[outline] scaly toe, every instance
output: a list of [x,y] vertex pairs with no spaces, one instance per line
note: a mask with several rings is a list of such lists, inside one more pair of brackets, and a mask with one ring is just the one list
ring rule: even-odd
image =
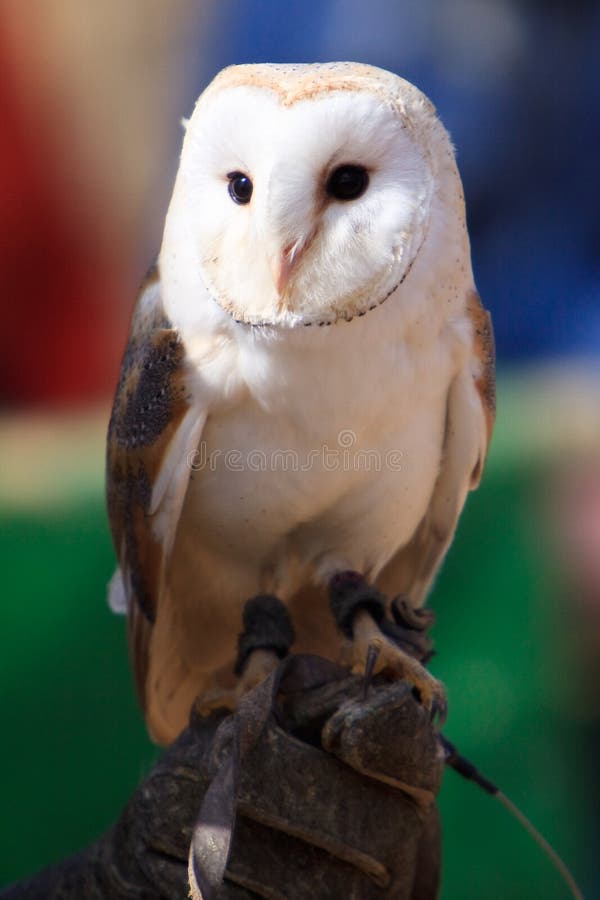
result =
[[380,631],[370,615],[364,611],[359,611],[355,618],[352,671],[356,674],[365,674],[365,693],[373,675],[383,671],[391,673],[413,685],[423,706],[430,712],[431,716],[441,722],[445,720],[447,708],[445,690],[441,682],[434,678],[420,662],[394,643]]

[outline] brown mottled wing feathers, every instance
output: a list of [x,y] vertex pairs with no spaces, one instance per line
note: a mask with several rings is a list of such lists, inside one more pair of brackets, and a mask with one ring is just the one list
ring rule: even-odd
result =
[[156,614],[164,575],[165,543],[157,532],[151,510],[153,487],[167,456],[169,447],[190,406],[184,373],[184,349],[177,333],[171,326],[163,311],[158,274],[153,270],[142,287],[122,365],[108,431],[107,456],[107,501],[110,524],[128,603],[130,643],[138,691],[143,702],[149,638]]

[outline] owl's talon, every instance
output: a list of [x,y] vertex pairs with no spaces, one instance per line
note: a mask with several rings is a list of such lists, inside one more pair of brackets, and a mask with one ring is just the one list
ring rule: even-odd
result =
[[364,691],[365,697],[374,674],[386,670],[404,679],[413,685],[424,707],[431,712],[432,717],[445,721],[447,705],[443,685],[432,676],[423,665],[432,655],[431,641],[426,631],[433,621],[433,612],[412,609],[406,598],[399,596],[390,603],[391,619],[385,616],[386,605],[384,596],[358,573],[348,571],[339,573],[332,578],[329,585],[330,603],[339,628],[352,642],[352,672],[364,675]]
[[369,690],[375,670],[376,663],[380,653],[380,646],[375,644],[374,642],[371,642],[368,647],[363,680],[363,687],[362,698],[364,702],[367,699]]
[[448,709],[446,694],[444,692],[439,695],[434,697],[431,709],[431,721],[439,731],[443,727],[446,721]]
[[382,632],[369,613],[363,609],[359,609],[355,616],[353,626],[353,673],[364,673],[367,686],[374,674],[385,671],[393,673],[412,684],[423,706],[440,725],[445,721],[447,709],[445,690],[441,682],[434,678],[421,663],[402,648],[394,643],[392,639]]

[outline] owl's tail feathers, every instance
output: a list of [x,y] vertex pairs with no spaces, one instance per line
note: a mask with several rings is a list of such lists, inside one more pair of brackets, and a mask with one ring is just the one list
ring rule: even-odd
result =
[[561,875],[575,900],[585,900],[570,870],[556,851],[519,808],[494,784],[479,772],[473,764],[459,753],[450,741],[440,734],[439,739],[446,757],[446,763],[466,779],[472,781],[490,795],[496,797],[533,838]]

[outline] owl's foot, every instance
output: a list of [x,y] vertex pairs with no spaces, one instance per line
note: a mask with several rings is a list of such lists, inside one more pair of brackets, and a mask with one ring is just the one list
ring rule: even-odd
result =
[[288,610],[278,598],[272,595],[259,595],[246,602],[243,613],[243,629],[238,638],[238,652],[235,667],[235,674],[239,677],[234,687],[218,687],[204,693],[196,702],[196,709],[201,715],[205,715],[218,708],[236,709],[241,698],[268,677],[286,655],[295,638],[294,630]]
[[441,725],[446,718],[447,704],[445,691],[441,682],[434,678],[420,662],[383,633],[368,611],[358,609],[353,621],[352,670],[355,674],[366,673],[368,677],[383,672],[394,674],[407,681],[416,689],[423,704],[431,713],[432,717],[437,717]]
[[373,675],[380,673],[390,674],[408,681],[416,690],[425,708],[442,723],[446,718],[447,704],[444,686],[429,673],[423,664],[431,657],[431,642],[426,633],[426,629],[433,619],[428,611],[412,610],[400,597],[390,604],[391,619],[386,613],[386,601],[382,594],[355,572],[345,572],[334,576],[329,585],[331,606],[338,625],[351,642],[351,657],[349,662],[354,673],[364,674],[367,685]]

